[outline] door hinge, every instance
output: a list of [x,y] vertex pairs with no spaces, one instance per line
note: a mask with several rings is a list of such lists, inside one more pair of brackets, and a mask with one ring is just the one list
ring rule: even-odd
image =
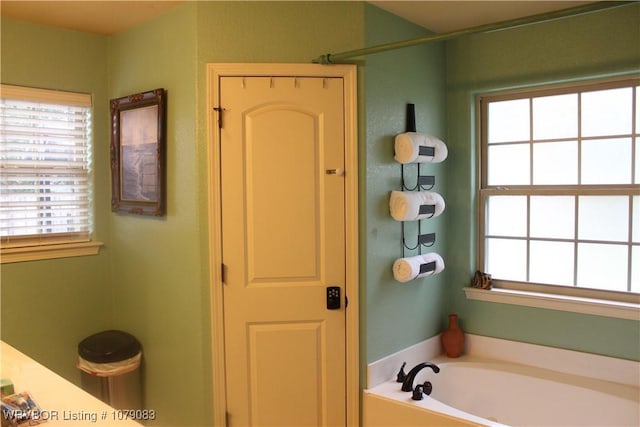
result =
[[221,264],[221,283],[224,284],[226,279],[226,273],[225,275],[226,270],[226,266],[223,264]]
[[222,107],[212,107],[214,108],[212,109],[218,113],[218,123],[219,129],[222,129],[223,127],[223,112],[227,110],[226,109]]

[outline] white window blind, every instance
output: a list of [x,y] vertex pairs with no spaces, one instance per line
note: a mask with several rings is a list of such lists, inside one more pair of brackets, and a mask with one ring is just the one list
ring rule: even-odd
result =
[[0,85],[0,236],[5,248],[8,244],[26,246],[88,240],[91,230],[90,181],[91,95],[4,85]]

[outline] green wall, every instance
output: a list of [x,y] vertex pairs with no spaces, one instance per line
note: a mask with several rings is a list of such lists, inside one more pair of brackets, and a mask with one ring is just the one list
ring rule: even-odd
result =
[[362,4],[323,2],[188,2],[143,25],[109,38],[109,96],[115,97],[163,86],[168,91],[167,216],[159,219],[112,214],[110,224],[113,252],[110,270],[114,292],[114,325],[133,333],[142,341],[144,352],[144,377],[146,406],[157,411],[159,419],[149,425],[174,426],[203,426],[211,424],[212,388],[207,225],[207,190],[206,87],[206,64],[214,62],[307,62],[325,49],[348,49],[361,46]]
[[[158,410],[157,425],[206,425],[210,423],[211,384],[208,274],[206,167],[205,64],[212,62],[308,62],[322,53],[364,47],[366,23],[371,44],[381,25],[391,25],[392,37],[404,37],[425,32],[371,6],[359,2],[189,2],[133,29],[114,36],[102,37],[7,20],[3,28],[3,82],[65,88],[67,79],[75,90],[78,82],[91,76],[99,87],[84,89],[94,93],[96,108],[96,186],[98,229],[107,245],[98,257],[13,264],[3,267],[3,310],[3,337],[43,362],[68,378],[78,379],[74,365],[76,341],[92,332],[110,327],[131,331],[142,343],[144,352],[143,374],[146,406]],[[167,215],[162,218],[148,218],[110,213],[109,156],[108,99],[164,86],[168,93],[167,154]],[[361,163],[374,171],[381,161],[388,170],[387,189],[371,193],[385,206],[388,190],[397,185],[399,167],[392,164],[391,136],[404,126],[404,103],[416,102],[420,125],[442,134],[443,70],[436,72],[439,83],[432,88],[418,89],[423,76],[430,76],[422,54],[433,55],[430,49],[417,49],[414,57],[391,55],[372,62],[372,73],[384,89],[373,97],[372,111],[379,110],[372,122],[381,128],[366,134],[361,123],[361,141],[371,140],[367,147],[386,143],[386,150],[378,152],[377,158],[367,158],[363,147]],[[38,326],[57,351],[51,354],[29,335],[18,337],[18,323],[9,321],[19,291],[37,278],[47,289],[47,303],[38,314],[45,320],[55,313],[78,319],[75,331],[64,330],[52,335],[51,325],[31,318],[30,325]],[[389,268],[399,249],[398,224],[393,224],[386,210],[377,210],[374,217],[394,240],[384,255],[385,268],[367,270],[386,277],[374,283],[393,298],[395,286]],[[396,340],[386,344],[387,333],[376,327],[367,341],[374,347],[373,357],[391,352],[429,335],[421,325],[425,311],[406,337],[396,332]],[[401,72],[404,80],[413,79],[414,85],[405,85],[399,97],[388,75],[397,59],[408,60],[415,71]],[[8,80],[10,70],[22,77],[29,65],[17,60],[18,55],[42,59],[37,69],[52,81],[32,79]],[[393,304],[403,305],[416,296],[434,301],[433,288],[413,287]],[[65,283],[82,274],[81,264],[90,278],[74,281],[74,298],[50,278],[57,277]],[[60,71],[58,58],[70,55],[83,76]],[[361,118],[368,107],[364,87],[360,82],[359,106]],[[395,113],[389,118],[385,106],[389,93],[393,98]],[[401,330],[402,324],[387,324],[387,332]],[[41,290],[30,285],[25,292],[37,295]],[[99,49],[81,46],[89,42],[99,43]],[[374,306],[372,316],[384,316],[387,305],[377,314]],[[437,92],[437,100],[427,99],[430,90]],[[33,43],[17,42],[19,33]],[[364,302],[368,297],[369,287],[363,287]],[[442,47],[435,54],[442,64]],[[68,309],[75,301],[82,310]],[[361,212],[363,223],[368,213]]]
[[351,49],[362,47],[363,35],[363,4],[359,2],[309,1],[241,1],[198,1],[198,50],[199,72],[205,73],[204,65],[209,62],[291,62],[308,63],[320,54],[329,51]]
[[[415,104],[417,131],[445,139],[445,55],[444,44],[439,43],[402,49],[368,56],[364,64],[364,107],[366,134],[360,141],[361,182],[364,199],[361,203],[361,227],[362,269],[361,286],[365,294],[361,304],[366,320],[361,332],[365,341],[366,362],[369,363],[431,337],[440,331],[446,308],[442,302],[446,295],[448,268],[448,261],[445,256],[446,271],[436,276],[419,279],[402,284],[393,280],[392,265],[395,259],[402,256],[401,224],[391,218],[388,205],[390,191],[401,189],[401,165],[394,160],[394,136],[405,131],[407,102]],[[366,11],[366,46],[372,46],[394,41],[424,36],[428,32],[374,6],[367,6]],[[441,217],[422,221],[422,232],[436,232],[436,244],[430,248],[424,248],[422,253],[437,252],[444,256],[447,245],[448,206]],[[424,164],[421,173],[437,176],[434,191],[441,193],[447,201],[447,185],[446,174],[448,160],[439,164]],[[408,245],[414,245],[418,231],[415,223],[405,223],[405,232]],[[407,165],[405,169],[405,178],[408,186],[415,185],[417,165]],[[417,251],[406,251],[405,256],[418,255]]]
[[210,339],[208,316],[208,284],[205,272],[206,258],[200,247],[200,236],[206,233],[206,218],[201,218],[199,187],[204,184],[203,173],[196,167],[198,163],[196,69],[196,3],[190,3],[173,9],[151,21],[109,38],[108,53],[109,97],[114,98],[162,87],[167,90],[166,159],[166,215],[160,218],[112,213],[110,220],[112,259],[110,266],[111,286],[114,293],[114,327],[130,332],[142,342],[144,361],[143,368],[144,399],[146,408],[157,410],[158,418],[149,425],[207,425],[211,417],[209,406],[211,400]]
[[500,89],[615,75],[640,69],[640,5],[635,5],[531,26],[460,38],[447,42],[447,135],[450,152],[448,170],[449,190],[449,224],[456,224],[448,229],[449,244],[448,257],[451,274],[450,298],[453,310],[460,313],[463,328],[473,333],[631,359],[640,360],[640,327],[638,321],[625,320],[501,304],[466,300],[462,288],[468,285],[475,269],[475,243],[476,179],[476,147],[474,98],[479,93]]
[[[205,65],[211,62],[308,62],[319,55],[424,35],[426,31],[364,2],[187,2],[144,24],[114,36],[99,36],[2,19],[2,82],[89,92],[94,93],[96,237],[107,244],[98,256],[2,265],[2,338],[73,381],[80,379],[74,364],[77,341],[90,333],[112,327],[130,331],[143,342],[146,406],[159,412],[158,426],[203,426],[211,424],[211,357],[207,237]],[[611,73],[638,66],[638,6],[545,24],[377,54],[359,60],[361,304],[362,366],[439,333],[450,310],[458,312],[468,332],[638,359],[638,322],[626,321],[465,300],[462,291],[475,267],[473,246],[474,228],[475,150],[473,130],[473,95],[482,90]],[[167,155],[167,216],[160,218],[146,218],[110,213],[108,99],[163,86],[168,92]],[[406,102],[416,104],[418,130],[443,138],[450,148],[449,158],[440,165],[426,165],[424,170],[437,176],[436,190],[444,195],[448,207],[442,217],[423,223],[425,230],[438,232],[435,250],[445,255],[446,270],[440,276],[404,284],[394,282],[390,266],[401,253],[400,226],[388,214],[388,193],[400,186],[400,167],[393,159],[393,137],[404,130]]]
[[108,277],[109,253],[108,213],[110,208],[108,116],[107,93],[106,37],[46,27],[18,21],[2,19],[1,32],[1,83],[93,93],[94,113],[93,141],[94,209],[94,238],[105,243],[107,247],[95,256],[5,264],[1,265],[1,329],[2,339],[78,384],[81,376],[75,366],[78,342],[88,335],[109,325],[111,318],[111,290]]

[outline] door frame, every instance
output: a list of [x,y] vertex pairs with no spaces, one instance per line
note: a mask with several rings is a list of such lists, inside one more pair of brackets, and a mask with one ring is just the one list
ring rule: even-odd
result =
[[220,148],[220,133],[218,129],[218,112],[213,109],[225,106],[217,105],[220,98],[220,78],[227,76],[252,76],[331,77],[342,78],[344,83],[345,169],[345,281],[345,293],[348,298],[348,307],[346,311],[346,426],[359,426],[360,405],[359,308],[358,178],[357,66],[349,64],[333,65],[283,63],[209,63],[206,70],[207,156],[208,175],[207,180],[209,272],[211,314],[213,394],[213,420],[215,426],[226,426],[226,407],[224,325],[222,268],[221,216]]

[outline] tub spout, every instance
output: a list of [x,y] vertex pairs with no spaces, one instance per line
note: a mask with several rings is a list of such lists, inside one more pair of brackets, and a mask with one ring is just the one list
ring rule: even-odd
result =
[[417,365],[410,370],[405,379],[402,386],[402,391],[408,392],[413,391],[413,383],[419,371],[426,367],[431,368],[436,374],[441,370],[438,366],[432,363],[424,362]]

